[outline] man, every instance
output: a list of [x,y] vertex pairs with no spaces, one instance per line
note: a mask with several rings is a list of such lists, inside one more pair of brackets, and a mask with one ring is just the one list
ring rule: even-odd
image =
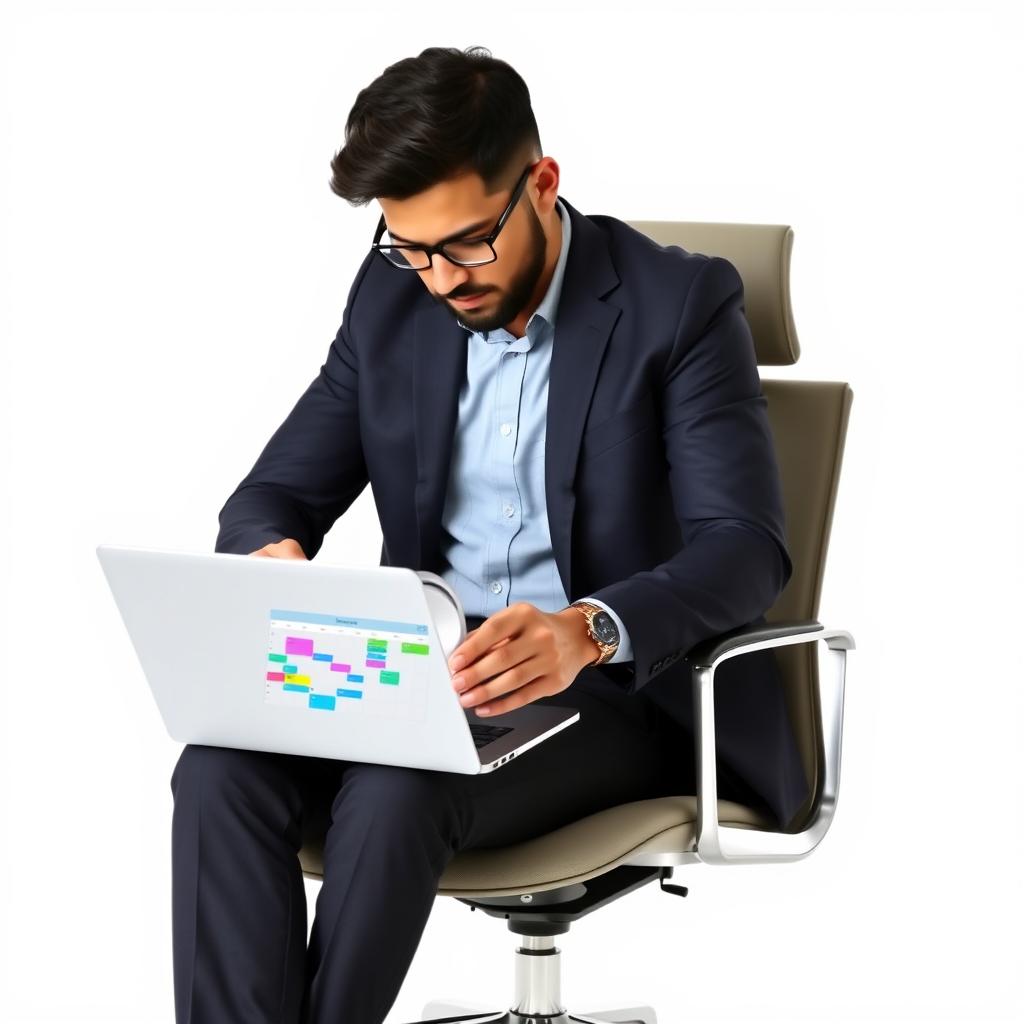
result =
[[[221,510],[216,550],[284,558],[314,558],[328,530],[369,482],[384,533],[380,563],[436,571],[455,586],[472,628],[450,661],[462,703],[492,717],[535,700],[580,708],[581,720],[495,773],[475,776],[193,745],[185,747],[172,775],[174,968],[177,1020],[194,1024],[298,1021],[378,1024],[392,1006],[427,921],[440,875],[457,850],[519,842],[621,802],[695,790],[691,700],[684,655],[697,641],[762,618],[789,578],[777,468],[737,272],[726,260],[661,247],[610,216],[585,217],[558,195],[559,165],[543,153],[526,85],[514,70],[485,51],[432,48],[390,67],[358,96],[347,121],[345,145],[332,162],[332,189],[354,205],[378,200],[383,214],[371,249],[358,271],[327,360]],[[718,687],[720,792],[786,822],[807,794],[771,656],[725,662]],[[306,838],[325,834],[324,874],[307,951],[304,891],[296,854]]]

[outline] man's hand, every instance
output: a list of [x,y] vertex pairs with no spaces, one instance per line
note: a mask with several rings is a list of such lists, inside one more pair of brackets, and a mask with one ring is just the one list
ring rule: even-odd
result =
[[449,658],[449,668],[456,673],[452,681],[463,707],[473,707],[478,715],[500,714],[522,706],[540,697],[556,694],[566,689],[584,667],[598,659],[601,652],[589,636],[586,619],[572,607],[553,613],[545,612],[526,602],[518,602],[492,615],[476,629],[471,631]]
[[301,545],[295,540],[291,538],[268,544],[258,550],[250,553],[249,557],[269,557],[287,559],[307,560]]

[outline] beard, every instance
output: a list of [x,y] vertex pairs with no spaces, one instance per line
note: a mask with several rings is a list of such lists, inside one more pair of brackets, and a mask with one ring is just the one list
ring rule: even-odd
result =
[[[433,296],[455,319],[460,321],[475,332],[488,332],[500,328],[514,320],[530,299],[543,271],[546,253],[546,239],[542,225],[531,205],[527,203],[530,236],[529,243],[529,255],[527,261],[506,289],[494,310],[487,313],[471,310],[459,310],[450,305],[446,297]],[[466,285],[451,294],[454,299],[463,298],[480,293],[472,291],[472,285]]]

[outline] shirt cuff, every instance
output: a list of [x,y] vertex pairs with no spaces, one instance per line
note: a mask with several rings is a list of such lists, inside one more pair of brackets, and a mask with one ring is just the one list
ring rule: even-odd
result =
[[604,664],[612,664],[633,660],[633,653],[630,639],[625,627],[618,615],[611,607],[604,602],[589,596],[576,600],[583,600],[598,606],[606,611],[616,624],[619,634],[619,643],[615,655]]

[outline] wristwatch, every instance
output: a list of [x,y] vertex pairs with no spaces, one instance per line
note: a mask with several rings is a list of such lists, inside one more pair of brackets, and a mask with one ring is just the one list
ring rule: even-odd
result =
[[583,600],[570,603],[570,607],[578,609],[587,620],[589,636],[599,648],[601,653],[597,660],[588,665],[600,665],[609,661],[615,654],[619,645],[620,635],[614,620],[604,608],[589,602]]

